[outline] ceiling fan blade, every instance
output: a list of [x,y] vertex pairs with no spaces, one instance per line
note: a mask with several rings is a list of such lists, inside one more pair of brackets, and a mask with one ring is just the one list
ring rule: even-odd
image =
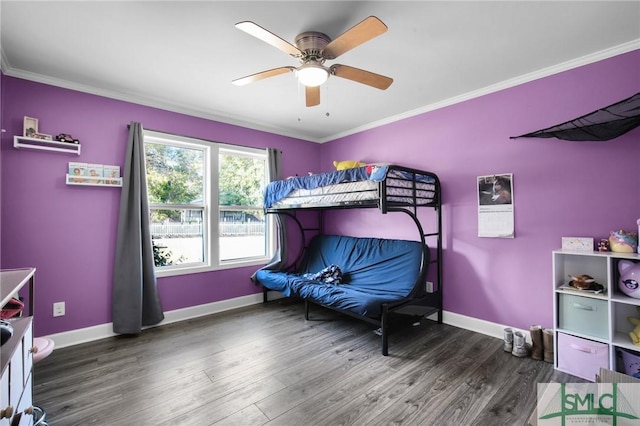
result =
[[297,47],[276,35],[269,31],[250,21],[243,21],[235,24],[235,27],[267,43],[292,56],[297,57],[301,56],[302,52]]
[[296,68],[291,66],[287,67],[281,67],[261,72],[233,80],[232,82],[234,85],[241,86],[257,81],[271,77],[286,73],[295,71]]
[[330,67],[330,71],[332,75],[364,84],[381,90],[385,90],[393,83],[393,79],[382,75],[344,65],[336,64]]
[[334,59],[348,51],[369,40],[387,31],[387,26],[381,20],[374,16],[370,16],[345,32],[329,43],[323,50],[323,57],[326,59]]
[[320,86],[316,86],[312,87],[306,86],[305,88],[306,102],[306,106],[309,107],[315,106],[320,104]]

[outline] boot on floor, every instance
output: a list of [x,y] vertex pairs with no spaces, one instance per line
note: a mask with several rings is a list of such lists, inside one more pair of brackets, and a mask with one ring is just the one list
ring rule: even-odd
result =
[[526,338],[524,334],[520,331],[516,331],[513,335],[513,346],[512,355],[519,357],[527,357],[530,355],[531,347],[527,342],[526,344]]
[[551,329],[543,329],[542,334],[544,350],[544,361],[550,363],[554,363],[554,331]]
[[530,334],[532,342],[531,358],[537,360],[543,360],[543,330],[542,326],[538,325],[530,326]]
[[508,352],[512,352],[513,350],[513,330],[510,328],[506,328],[505,327],[503,336],[504,344],[504,351]]

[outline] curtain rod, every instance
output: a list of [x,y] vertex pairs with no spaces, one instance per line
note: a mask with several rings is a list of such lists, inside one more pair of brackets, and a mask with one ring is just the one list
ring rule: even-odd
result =
[[[190,136],[169,132],[154,129],[146,128],[143,125],[143,130],[147,130],[152,132],[161,133],[168,135],[176,136],[180,137],[200,140],[205,142],[214,143],[218,143],[216,144],[222,143],[228,145],[254,149],[260,149],[255,147],[237,144],[217,141],[202,138],[198,137]],[[130,129],[130,124],[127,124],[127,129]],[[283,150],[278,150],[282,154]]]

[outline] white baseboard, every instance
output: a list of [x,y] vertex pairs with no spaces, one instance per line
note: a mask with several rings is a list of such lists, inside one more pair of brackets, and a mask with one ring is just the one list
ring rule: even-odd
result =
[[[166,318],[158,324],[147,328],[155,327],[221,312],[251,305],[262,303],[263,299],[262,293],[259,293],[250,295],[176,310],[164,312]],[[61,348],[119,335],[113,332],[113,323],[107,323],[99,325],[45,336],[54,340],[55,348]],[[278,298],[277,294],[269,294],[269,301]]]
[[494,337],[501,339],[504,337],[504,328],[511,328],[514,332],[519,331],[523,333],[526,338],[528,343],[531,343],[531,339],[529,330],[523,330],[509,325],[505,325],[463,315],[447,311],[443,311],[443,323],[468,330]]
[[[230,310],[255,304],[262,303],[263,299],[262,293],[255,294],[176,310],[165,312],[165,319],[154,327],[155,327]],[[112,323],[105,324],[44,336],[53,339],[56,348],[61,348],[115,336]],[[502,340],[504,328],[509,326],[499,324],[451,312],[443,311],[443,323],[498,338]],[[276,292],[269,292],[269,300],[273,300],[283,296]],[[511,327],[515,331],[522,331],[530,343],[529,330],[521,330]],[[437,320],[435,314],[427,318]]]

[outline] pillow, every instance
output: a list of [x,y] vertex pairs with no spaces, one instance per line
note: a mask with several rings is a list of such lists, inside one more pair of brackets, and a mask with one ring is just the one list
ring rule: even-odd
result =
[[307,279],[318,281],[329,284],[342,284],[342,272],[339,266],[332,264],[315,274],[311,273],[304,274],[303,277]]
[[366,165],[366,163],[364,163],[357,161],[347,160],[349,161],[334,161],[333,164],[337,171],[353,168],[362,167]]

